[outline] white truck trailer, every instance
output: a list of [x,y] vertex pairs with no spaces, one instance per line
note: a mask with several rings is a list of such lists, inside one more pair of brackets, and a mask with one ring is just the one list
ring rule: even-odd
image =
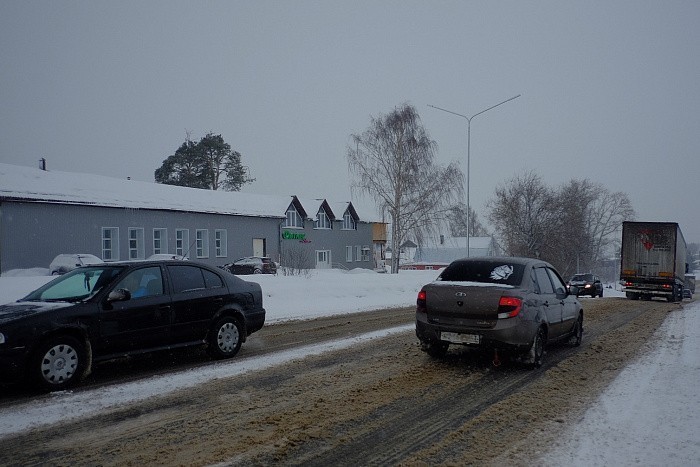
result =
[[687,270],[686,257],[686,244],[681,231],[677,223],[665,222],[623,222],[622,231],[622,239],[620,279],[628,299],[650,299],[654,297],[664,297],[670,302],[677,302],[682,301],[682,294]]

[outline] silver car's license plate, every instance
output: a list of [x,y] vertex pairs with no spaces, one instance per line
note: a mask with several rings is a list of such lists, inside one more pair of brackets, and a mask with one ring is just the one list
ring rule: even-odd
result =
[[441,340],[459,344],[480,344],[481,340],[481,336],[473,334],[463,334],[452,332],[441,332]]

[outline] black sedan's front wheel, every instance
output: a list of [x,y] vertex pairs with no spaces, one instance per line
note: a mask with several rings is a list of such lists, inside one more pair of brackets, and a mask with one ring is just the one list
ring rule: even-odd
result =
[[219,359],[230,358],[236,355],[240,349],[243,339],[243,328],[239,321],[235,318],[230,316],[226,316],[219,319],[214,325],[210,331],[208,338],[207,352],[214,358]]
[[76,385],[85,375],[89,366],[86,348],[84,343],[72,336],[55,336],[43,342],[37,349],[31,363],[31,375],[36,383],[42,388],[49,391],[59,391]]

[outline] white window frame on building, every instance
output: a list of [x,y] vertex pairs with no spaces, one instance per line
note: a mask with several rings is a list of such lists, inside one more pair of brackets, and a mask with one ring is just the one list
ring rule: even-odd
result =
[[167,228],[153,228],[153,254],[168,254]]
[[369,261],[370,253],[370,247],[365,245],[365,246],[362,247],[361,254],[361,261],[365,262]]
[[209,258],[209,237],[207,229],[196,229],[196,258]]
[[346,262],[352,262],[353,260],[353,246],[349,245],[347,246],[346,247]]
[[215,253],[216,257],[227,257],[227,230],[223,229],[215,229]]
[[175,254],[179,256],[189,257],[189,229],[176,229],[176,249]]
[[102,247],[102,259],[105,261],[119,261],[119,227],[102,227],[102,237],[101,241]]
[[357,228],[356,226],[356,222],[350,211],[351,210],[346,210],[343,216],[343,223],[342,230],[356,230]]
[[361,247],[362,246],[359,245],[355,246],[355,261],[361,261]]
[[128,256],[129,260],[134,260],[145,259],[144,230],[144,228],[140,227],[128,227]]
[[286,213],[286,218],[284,226],[286,228],[298,228],[300,229],[304,227],[303,220],[301,216],[298,212],[295,206],[291,205]]
[[314,224],[314,229],[323,229],[328,230],[332,228],[332,225],[329,217],[323,207],[321,207],[318,212],[315,219]]

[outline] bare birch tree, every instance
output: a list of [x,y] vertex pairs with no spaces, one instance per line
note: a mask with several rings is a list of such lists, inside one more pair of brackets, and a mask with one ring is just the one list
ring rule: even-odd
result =
[[388,115],[371,118],[370,126],[361,134],[352,134],[352,143],[348,146],[347,157],[352,189],[371,196],[377,203],[380,210],[389,214],[391,224],[392,272],[397,273],[399,269],[399,256],[400,246],[411,234],[417,239],[423,238],[445,222],[450,209],[463,194],[463,175],[455,161],[444,168],[434,162],[437,145],[426,132],[414,107],[404,103]]

